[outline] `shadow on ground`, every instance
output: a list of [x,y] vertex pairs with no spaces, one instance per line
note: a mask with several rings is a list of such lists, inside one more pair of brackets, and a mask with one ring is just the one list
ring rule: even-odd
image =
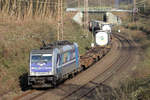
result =
[[32,88],[29,86],[28,85],[28,73],[23,73],[25,74],[22,74],[19,78],[20,87],[22,91],[26,91]]

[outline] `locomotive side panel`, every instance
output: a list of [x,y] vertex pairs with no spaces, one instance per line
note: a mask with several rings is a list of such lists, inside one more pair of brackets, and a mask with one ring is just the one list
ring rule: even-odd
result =
[[70,50],[69,47],[64,47],[63,50],[64,50],[62,54],[61,55],[61,61],[62,71],[62,75],[69,74],[71,73],[79,67],[80,66],[76,63],[80,61],[77,60],[79,59],[78,56],[78,51],[77,47],[78,49],[77,45],[73,44],[75,45],[70,46]]

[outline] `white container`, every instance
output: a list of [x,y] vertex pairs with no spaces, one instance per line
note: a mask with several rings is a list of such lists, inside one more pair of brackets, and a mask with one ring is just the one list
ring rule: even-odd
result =
[[108,24],[103,24],[102,26],[102,30],[104,31],[108,31],[107,32],[111,33],[111,26]]
[[96,45],[102,46],[106,46],[109,42],[109,36],[107,32],[103,31],[98,31],[95,35],[95,39]]

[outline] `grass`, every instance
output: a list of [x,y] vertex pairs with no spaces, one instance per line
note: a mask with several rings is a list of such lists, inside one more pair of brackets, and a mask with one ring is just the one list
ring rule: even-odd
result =
[[127,81],[123,81],[125,82],[120,83],[120,87],[117,89],[116,90],[120,97],[120,100],[149,100],[150,96],[150,87],[149,89],[150,83],[150,78],[148,77],[144,77],[146,78],[142,78],[138,79],[140,78],[136,79],[138,78],[134,79],[130,79]]

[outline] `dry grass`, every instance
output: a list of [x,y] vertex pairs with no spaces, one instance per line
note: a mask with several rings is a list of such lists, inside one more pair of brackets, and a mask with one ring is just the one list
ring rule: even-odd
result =
[[0,13],[4,15],[5,16],[9,15],[9,16],[13,17],[14,15],[18,20],[22,20],[30,17],[34,17],[37,16],[35,17],[46,18],[51,18],[52,15],[53,17],[56,13],[54,12],[57,11],[57,1],[55,0],[0,0]]
[[1,36],[0,48],[0,85],[1,83],[0,88],[1,88],[0,93],[1,94],[10,90],[14,90],[15,91],[19,89],[19,76],[21,76],[21,74],[26,73],[28,70],[28,62],[29,54],[30,50],[34,48],[38,48],[41,44],[41,40],[49,40],[49,42],[52,41],[56,40],[56,35],[54,35],[55,30],[54,26],[51,26],[52,23],[44,22],[37,22],[35,21],[23,23],[21,24],[14,21],[8,22],[4,21],[6,22],[0,23],[0,38]]

